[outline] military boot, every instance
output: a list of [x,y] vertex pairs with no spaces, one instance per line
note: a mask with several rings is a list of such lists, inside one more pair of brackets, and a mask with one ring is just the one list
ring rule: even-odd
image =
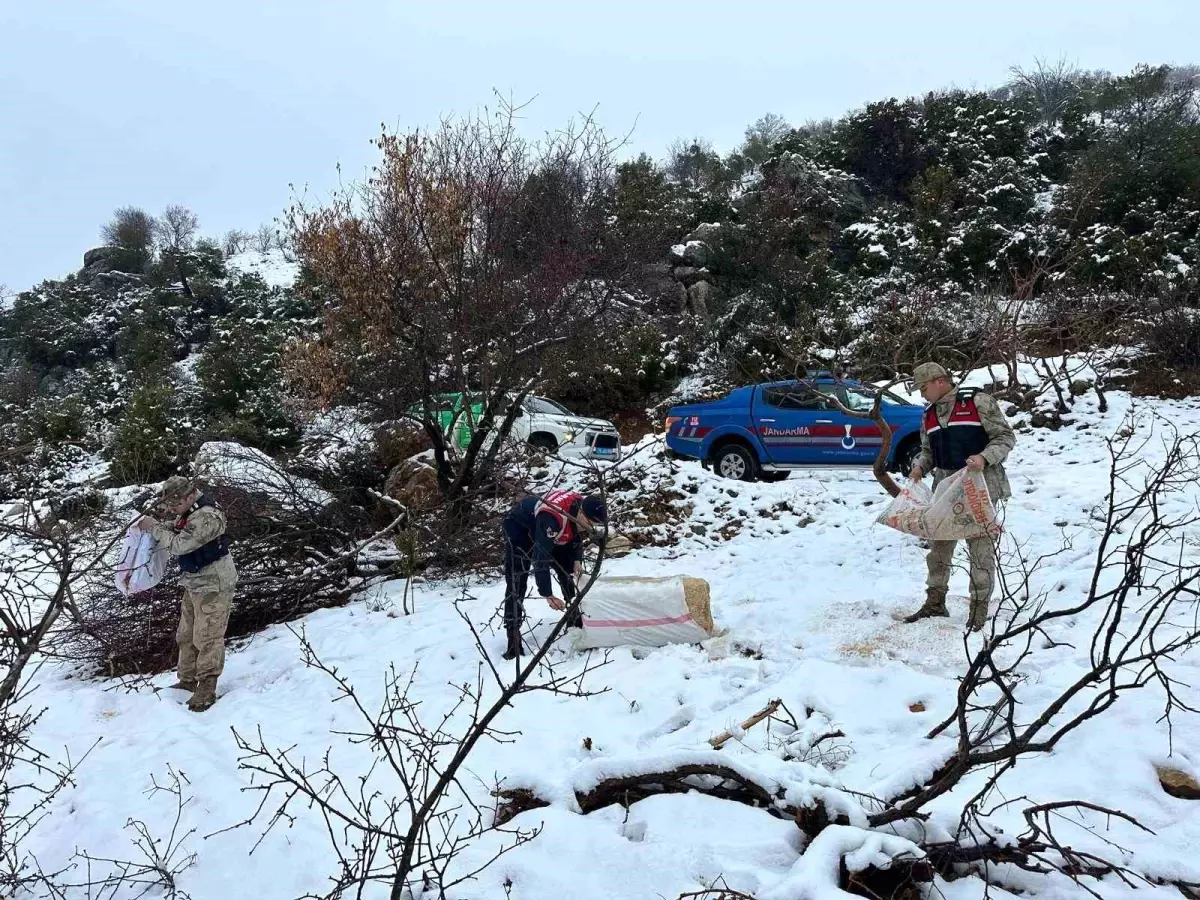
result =
[[189,710],[196,712],[202,712],[211,707],[217,700],[216,690],[217,678],[200,678],[197,683],[196,689],[188,703]]
[[503,659],[508,660],[516,659],[521,656],[524,650],[521,635],[520,625],[511,625],[506,627],[507,643],[506,649],[503,654]]
[[177,682],[171,685],[168,689],[175,690],[181,690],[189,692],[195,692],[198,681],[180,678]]
[[972,598],[970,605],[970,610],[966,628],[970,632],[977,632],[982,630],[987,624],[989,608],[987,599],[976,599]]
[[946,603],[947,590],[943,588],[927,588],[926,600],[919,610],[903,619],[907,623],[914,623],[922,619],[933,617],[945,617],[949,615]]

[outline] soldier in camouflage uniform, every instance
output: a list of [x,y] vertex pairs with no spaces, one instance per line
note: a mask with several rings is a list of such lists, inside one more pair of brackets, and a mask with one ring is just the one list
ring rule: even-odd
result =
[[[928,362],[915,367],[914,382],[928,404],[921,430],[921,452],[910,473],[911,479],[920,480],[928,471],[933,473],[935,490],[943,478],[965,467],[975,471],[982,471],[991,499],[998,504],[1012,495],[1003,463],[1015,445],[1016,436],[994,398],[975,389],[957,389],[946,370],[936,363]],[[995,538],[986,536],[967,540],[970,565],[970,611],[967,626],[969,631],[979,631],[986,624],[996,571]],[[928,575],[926,601],[920,609],[905,619],[908,623],[932,616],[947,616],[946,597],[956,541],[933,541],[927,557]]]
[[161,522],[150,516],[143,517],[137,525],[149,532],[179,560],[184,591],[180,622],[177,632],[179,681],[171,687],[193,692],[187,707],[196,713],[205,710],[215,704],[217,681],[223,671],[225,655],[224,641],[237,575],[225,535],[226,519],[210,498],[199,492],[191,481],[178,475],[167,480],[156,508],[173,516],[174,524]]

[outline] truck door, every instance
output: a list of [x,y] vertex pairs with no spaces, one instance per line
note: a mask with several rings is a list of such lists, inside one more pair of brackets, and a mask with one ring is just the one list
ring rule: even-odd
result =
[[812,390],[810,386],[797,382],[766,386],[756,391],[753,412],[754,426],[768,458],[766,462],[786,466],[810,465],[818,462],[818,444],[813,430],[823,419],[832,423],[829,403],[826,397]]

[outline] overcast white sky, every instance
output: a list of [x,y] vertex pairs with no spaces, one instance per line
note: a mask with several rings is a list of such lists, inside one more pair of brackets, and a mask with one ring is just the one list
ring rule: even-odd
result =
[[156,212],[168,203],[183,203],[197,211],[204,232],[218,236],[233,226],[251,230],[280,213],[296,185],[321,194],[335,183],[337,163],[352,176],[373,159],[368,142],[382,123],[407,129],[488,103],[495,88],[520,100],[536,97],[525,123],[534,136],[593,106],[611,133],[633,129],[631,149],[661,156],[673,137],[703,134],[724,150],[737,145],[747,124],[767,111],[797,122],[833,116],[876,99],[948,86],[988,87],[1005,81],[1008,66],[1064,56],[1084,67],[1126,71],[1138,62],[1199,62],[1199,0],[799,0],[771,2],[504,0],[0,0],[0,283],[17,290],[76,269],[114,207],[131,204]]

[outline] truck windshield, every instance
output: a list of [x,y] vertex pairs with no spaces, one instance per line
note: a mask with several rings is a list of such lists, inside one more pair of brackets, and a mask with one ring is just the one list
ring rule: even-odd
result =
[[[857,411],[870,409],[874,402],[875,392],[866,390],[853,390],[846,387],[846,404],[848,408]],[[882,406],[895,406],[902,405],[902,401],[885,390],[881,402]]]
[[525,408],[532,414],[553,415],[571,415],[570,411],[551,400],[541,397],[527,397],[524,403]]

